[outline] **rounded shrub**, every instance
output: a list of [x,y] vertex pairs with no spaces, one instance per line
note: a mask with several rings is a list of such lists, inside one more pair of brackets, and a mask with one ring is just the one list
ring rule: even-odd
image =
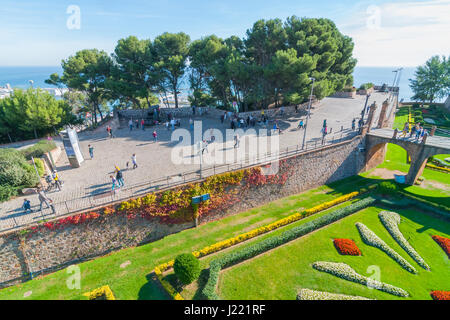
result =
[[191,283],[197,279],[200,275],[201,270],[200,267],[200,263],[198,259],[191,253],[187,254],[181,254],[175,258],[173,269],[176,275],[181,282],[186,285]]
[[392,194],[397,192],[398,190],[399,189],[397,184],[393,182],[385,181],[380,183],[378,188],[377,189],[379,193],[384,194]]

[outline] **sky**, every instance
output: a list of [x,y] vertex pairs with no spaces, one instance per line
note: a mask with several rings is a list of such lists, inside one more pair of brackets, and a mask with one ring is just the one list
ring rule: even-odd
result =
[[353,38],[355,44],[354,55],[358,60],[358,66],[385,66],[408,67],[421,65],[433,55],[450,55],[450,0],[392,0],[388,1],[314,0],[221,0],[125,0],[0,0],[0,66],[55,66],[78,50],[93,48],[101,49],[111,53],[119,39],[134,35],[140,38],[152,39],[165,32],[186,32],[193,40],[212,34],[225,38],[234,35],[244,38],[246,30],[258,19],[279,18],[283,20],[290,16],[328,18],[334,21],[341,32]]

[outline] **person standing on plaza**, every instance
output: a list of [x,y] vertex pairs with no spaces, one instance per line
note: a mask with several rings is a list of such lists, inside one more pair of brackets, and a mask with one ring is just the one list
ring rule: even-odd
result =
[[55,207],[54,209],[53,201],[49,198],[48,198],[41,187],[37,188],[38,198],[40,202],[40,210],[38,211],[42,211],[43,204],[45,203],[47,207],[52,209],[52,213],[55,214],[56,212]]
[[356,127],[356,121],[355,117],[352,121],[352,131],[354,131]]
[[108,137],[111,138],[111,132],[110,131],[111,129],[109,125],[106,127],[107,134],[108,132]]
[[154,142],[157,142],[157,134],[156,130],[154,130],[152,135],[153,135]]
[[189,124],[190,130],[193,130],[194,126],[194,122],[192,118],[190,116],[189,120]]
[[141,127],[144,132],[145,130],[145,122],[143,118],[141,121]]
[[129,125],[130,133],[132,131],[133,127],[133,123],[132,119],[130,119],[128,125]]
[[301,119],[297,128],[299,129],[303,129],[304,128],[304,124],[303,119]]
[[399,137],[406,137],[407,134],[409,130],[408,131],[409,127],[409,126],[408,122],[405,122],[402,132],[401,136]]
[[118,166],[115,166],[116,177],[117,183],[118,181],[118,186],[119,188],[124,186],[124,181],[122,172]]
[[24,209],[24,214],[26,214],[29,210],[31,214],[34,211],[31,208],[31,204],[30,200],[26,199],[25,198],[22,206],[23,211]]
[[94,157],[94,148],[90,145],[88,145],[88,148],[91,159],[95,158]]
[[133,165],[133,169],[136,169],[138,167],[137,163],[136,154],[133,154],[131,158]]

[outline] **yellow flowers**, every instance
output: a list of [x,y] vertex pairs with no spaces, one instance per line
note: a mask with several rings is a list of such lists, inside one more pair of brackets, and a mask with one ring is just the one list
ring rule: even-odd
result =
[[428,167],[428,168],[437,170],[445,172],[450,173],[450,169],[444,167],[440,167],[432,164],[427,164],[426,167]]
[[[342,196],[314,207],[292,215],[274,222],[268,225],[254,229],[248,232],[239,235],[235,237],[224,240],[203,248],[197,251],[193,251],[192,254],[197,258],[199,258],[225,249],[242,242],[260,235],[274,230],[299,220],[303,218],[332,207],[338,204],[343,203],[357,196],[364,192],[357,191]],[[163,279],[162,274],[165,271],[173,267],[174,260],[172,260],[155,267],[154,271],[158,279],[169,294],[176,300],[183,300],[181,296],[168,282]],[[371,190],[375,186],[371,186],[367,189]]]
[[94,300],[102,296],[105,296],[106,300],[116,300],[114,295],[112,291],[108,285],[106,285],[89,292],[82,294],[87,297],[88,297],[89,300]]

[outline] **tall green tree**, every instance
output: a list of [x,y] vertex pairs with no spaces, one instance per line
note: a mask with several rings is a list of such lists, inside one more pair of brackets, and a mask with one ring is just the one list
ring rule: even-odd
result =
[[93,115],[94,123],[97,123],[97,113],[100,114],[101,119],[103,119],[103,114],[101,106],[103,104],[112,97],[112,93],[107,84],[111,76],[112,60],[106,52],[95,49],[85,49],[77,52],[74,56],[62,61],[63,73],[62,80],[67,87],[83,92],[86,95],[89,108]]
[[174,34],[166,32],[155,39],[153,43],[152,49],[155,61],[154,65],[158,83],[161,89],[173,94],[175,99],[175,107],[178,108],[178,97],[181,81],[185,73],[186,67],[186,62],[189,52],[189,47],[190,37],[186,34],[182,32]]
[[145,106],[140,103],[140,99],[145,99],[147,106],[150,107],[155,100],[153,92],[156,82],[155,72],[153,67],[154,57],[151,50],[151,41],[147,39],[141,40],[134,36],[119,40],[112,56],[114,61],[114,65],[112,69],[112,76],[109,85],[113,92],[116,93],[117,97],[125,102],[130,102],[136,107]]
[[6,123],[8,128],[14,127],[16,132],[31,132],[35,138],[44,134],[54,132],[58,128],[67,123],[73,121],[69,106],[62,100],[57,100],[47,92],[40,89],[35,89],[30,88],[26,90],[15,89],[11,97],[1,100],[1,110],[2,122]]
[[442,55],[442,59],[438,56],[432,56],[423,66],[419,66],[416,70],[414,79],[409,79],[411,88],[414,93],[413,100],[432,103],[437,99],[442,99],[450,94],[450,57],[448,58]]

